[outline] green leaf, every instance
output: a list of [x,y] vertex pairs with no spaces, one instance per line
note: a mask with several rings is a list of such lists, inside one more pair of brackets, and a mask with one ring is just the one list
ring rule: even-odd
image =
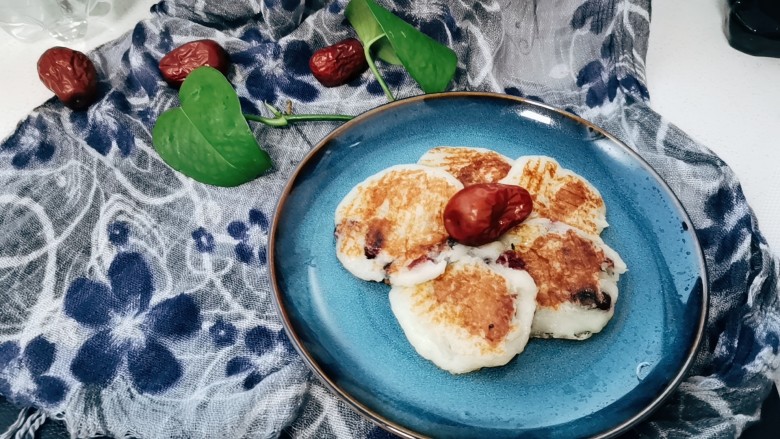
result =
[[181,107],[170,109],[158,117],[152,135],[154,148],[166,163],[174,169],[200,182],[217,186],[230,187],[239,185],[257,178],[271,167],[270,157],[258,144],[241,111],[240,103],[233,87],[219,71],[210,67],[201,67],[190,73],[182,85],[179,94]]
[[394,48],[386,37],[377,41],[372,45],[372,49],[376,50],[377,57],[388,63],[395,65],[402,65],[403,63],[397,55]]
[[388,62],[397,59],[427,94],[444,91],[454,76],[457,63],[456,54],[449,48],[437,42],[379,5],[373,0],[351,0],[345,11],[346,16],[356,31],[363,44],[372,47],[366,47],[366,53],[370,55],[370,50],[378,44],[375,49],[378,57]]
[[389,41],[385,38],[376,39],[377,37],[384,36],[385,32],[374,17],[366,2],[362,1],[352,1],[347,5],[345,13],[351,24],[353,25],[360,40],[365,44],[373,40],[376,40],[371,46],[378,58],[391,64],[398,65],[402,64]]

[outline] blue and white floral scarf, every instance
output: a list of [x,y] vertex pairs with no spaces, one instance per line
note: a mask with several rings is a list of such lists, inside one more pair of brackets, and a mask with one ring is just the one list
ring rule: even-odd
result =
[[[36,407],[46,416],[65,420],[71,433],[80,437],[101,434],[147,438],[180,437],[377,437],[386,435],[331,395],[313,377],[291,347],[271,304],[267,257],[268,225],[278,194],[297,163],[336,123],[313,123],[286,129],[254,128],[257,138],[273,157],[275,172],[233,190],[201,185],[167,168],[152,148],[150,131],[158,114],[178,103],[176,92],[165,84],[156,68],[159,59],[177,45],[199,38],[217,39],[231,54],[233,65],[228,76],[237,89],[245,112],[258,113],[264,101],[283,107],[289,100],[296,112],[357,114],[386,102],[381,88],[368,74],[346,86],[326,90],[313,79],[306,64],[313,50],[353,35],[342,14],[346,1],[252,0],[230,2],[174,0],[155,5],[151,19],[139,23],[129,34],[90,53],[99,73],[102,99],[85,112],[72,112],[53,99],[36,109],[0,147],[0,394],[19,405]],[[770,254],[732,171],[721,160],[649,109],[644,67],[650,16],[650,0],[466,1],[382,1],[425,33],[455,49],[460,60],[452,90],[485,90],[529,97],[574,112],[608,129],[634,148],[666,179],[690,213],[707,258],[712,299],[705,341],[689,376],[663,407],[635,429],[640,435],[733,437],[757,419],[779,361],[780,329],[777,282],[778,262]],[[387,68],[386,80],[400,98],[421,93],[416,84],[399,68]]]

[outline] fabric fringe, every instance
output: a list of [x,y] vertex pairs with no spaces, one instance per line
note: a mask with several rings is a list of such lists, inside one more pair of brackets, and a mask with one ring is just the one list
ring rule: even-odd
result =
[[21,410],[16,420],[4,433],[0,434],[0,439],[35,439],[37,430],[46,422],[47,416],[39,410],[30,408]]

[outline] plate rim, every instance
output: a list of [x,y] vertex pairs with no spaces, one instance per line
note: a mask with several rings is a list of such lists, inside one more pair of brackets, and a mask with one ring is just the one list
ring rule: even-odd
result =
[[[331,380],[304,346],[295,332],[287,311],[282,304],[282,293],[276,276],[275,245],[280,213],[284,207],[290,193],[302,170],[308,162],[329,144],[333,138],[377,114],[397,107],[430,100],[461,98],[505,100],[515,104],[522,104],[545,109],[570,119],[598,133],[616,144],[630,155],[647,171],[652,175],[663,190],[669,195],[673,205],[681,212],[684,220],[693,228],[693,222],[679,199],[666,182],[645,159],[634,150],[608,131],[577,115],[547,104],[524,98],[501,93],[472,91],[454,91],[440,93],[419,95],[396,100],[365,111],[330,132],[311,149],[297,165],[287,180],[276,204],[269,233],[268,248],[269,271],[272,290],[272,299],[276,310],[282,321],[283,327],[293,346],[308,367],[323,385],[348,404],[366,419],[392,433],[406,439],[417,439],[427,437],[420,433],[387,419],[359,401]],[[702,302],[700,316],[696,326],[696,335],[686,354],[682,367],[664,389],[646,406],[635,415],[605,431],[591,437],[595,439],[602,439],[614,437],[640,422],[661,406],[680,384],[694,362],[704,336],[704,330],[709,313],[709,286],[706,259],[696,233],[692,230],[691,237],[699,263],[699,273],[702,283]]]

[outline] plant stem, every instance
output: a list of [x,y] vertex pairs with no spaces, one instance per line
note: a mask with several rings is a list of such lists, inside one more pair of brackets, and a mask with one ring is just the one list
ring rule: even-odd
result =
[[311,115],[310,115],[303,114],[305,115],[288,115],[284,116],[289,122],[310,121],[348,121],[354,118],[354,116],[338,114]]
[[395,99],[384,80],[378,71],[372,56],[371,53],[371,45],[380,39],[385,37],[385,34],[381,34],[367,43],[364,47],[364,53],[369,67],[381,87],[385,93],[387,97],[390,102],[394,101]]
[[272,127],[283,127],[289,125],[289,123],[311,121],[347,121],[353,119],[355,116],[336,114],[332,114],[316,115],[312,114],[290,115],[283,115],[280,113],[271,118],[248,114],[244,114],[245,119],[262,123]]

